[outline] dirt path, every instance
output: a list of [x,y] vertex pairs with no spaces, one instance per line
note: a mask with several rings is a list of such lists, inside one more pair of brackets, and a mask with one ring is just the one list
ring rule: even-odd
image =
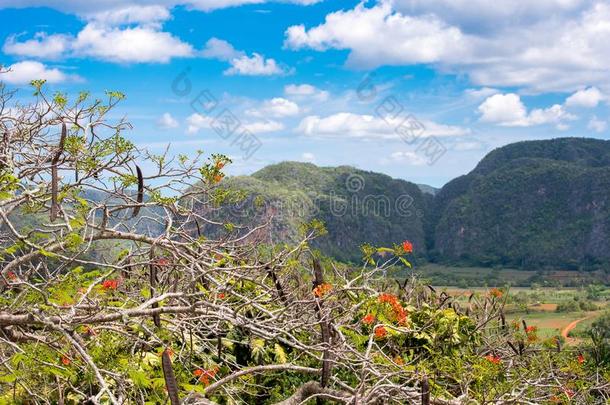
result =
[[583,318],[575,320],[570,323],[561,330],[561,336],[565,338],[567,342],[571,342],[576,340],[573,338],[569,338],[568,336],[571,330],[572,330],[576,327],[579,322],[589,319],[596,316],[598,314],[596,313],[592,313],[594,314],[590,314]]

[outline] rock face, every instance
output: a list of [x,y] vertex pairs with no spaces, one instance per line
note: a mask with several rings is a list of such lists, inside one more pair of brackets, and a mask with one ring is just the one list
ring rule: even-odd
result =
[[427,229],[427,240],[430,257],[437,260],[482,265],[508,265],[534,269],[546,265],[573,268],[596,267],[610,262],[610,142],[590,139],[564,138],[545,141],[520,142],[497,149],[484,158],[473,171],[450,182],[436,195]]
[[[417,185],[381,174],[358,170],[352,167],[343,166],[334,168],[320,167],[308,163],[284,162],[263,169],[250,176],[228,178],[222,186],[232,189],[245,191],[248,196],[245,201],[211,212],[214,218],[250,229],[255,225],[269,221],[269,226],[252,236],[266,242],[295,241],[298,237],[299,224],[314,219],[321,219],[325,224],[328,234],[316,240],[313,245],[328,255],[344,261],[361,262],[360,246],[364,243],[387,246],[409,239],[414,243],[417,255],[426,255],[423,219],[428,208],[425,198]],[[217,232],[208,226],[206,232]]]

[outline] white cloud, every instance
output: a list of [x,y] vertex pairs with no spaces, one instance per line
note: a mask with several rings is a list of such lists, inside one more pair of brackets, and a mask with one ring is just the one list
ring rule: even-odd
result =
[[23,61],[21,62],[15,63],[7,67],[8,71],[6,73],[0,74],[0,81],[12,84],[26,84],[33,80],[42,79],[46,80],[49,83],[58,83],[70,80],[81,80],[77,75],[69,75],[56,68],[50,68],[39,62],[35,61]]
[[416,166],[420,166],[428,163],[428,160],[422,155],[412,151],[395,151],[390,156],[391,161],[398,163],[405,163],[409,165]]
[[300,108],[295,102],[279,97],[264,101],[261,107],[254,109],[250,109],[246,111],[246,114],[251,116],[262,117],[270,116],[275,117],[287,117],[296,115],[300,113]]
[[492,95],[499,93],[499,90],[493,88],[487,87],[481,87],[483,88],[471,89],[466,89],[465,92],[466,95],[471,98],[476,99],[486,98]]
[[481,114],[480,121],[492,123],[502,126],[511,127],[525,127],[546,124],[555,124],[560,130],[567,129],[565,125],[565,121],[575,120],[575,116],[566,112],[562,105],[557,104],[545,109],[534,109],[528,113],[527,109],[521,100],[519,95],[512,93],[506,94],[496,94],[487,98],[478,108],[479,113]]
[[[396,131],[399,123],[393,124],[388,122],[381,118],[370,115],[361,115],[347,112],[343,112],[323,117],[314,115],[303,118],[297,128],[297,131],[307,136],[320,137],[343,137],[367,139],[399,139],[399,135]],[[420,136],[424,137],[433,136],[461,136],[469,133],[468,129],[456,126],[452,126],[440,124],[431,121],[423,120],[421,122],[425,128]]]
[[301,156],[301,160],[303,161],[312,163],[315,162],[316,158],[314,154],[309,152],[304,152]]
[[159,118],[158,123],[157,121],[158,125],[161,129],[173,129],[179,127],[179,123],[178,122],[171,114],[166,112]]
[[195,113],[186,118],[186,122],[187,126],[186,133],[190,135],[197,134],[201,129],[205,129],[210,128],[210,120],[206,117],[197,113]]
[[335,12],[327,15],[324,23],[307,31],[303,25],[291,26],[286,31],[285,46],[293,49],[310,48],[321,51],[329,49],[350,49],[349,62],[361,66],[370,67],[386,64],[394,65],[438,62],[451,55],[457,57],[465,53],[467,44],[460,30],[454,27],[450,27],[434,16],[415,18],[393,12],[389,2],[384,1],[369,9],[362,2],[352,10]]
[[209,58],[218,59],[224,61],[230,61],[230,60],[244,55],[244,53],[235,49],[229,42],[213,37],[207,41],[205,48],[202,52],[202,56]]
[[[114,9],[121,3],[117,0],[98,0],[94,1],[72,0],[3,0],[0,4],[0,8],[15,7],[49,7],[57,9],[64,12],[73,13],[82,16],[106,11]],[[128,3],[139,6],[152,5],[150,4],[172,7],[182,5],[192,9],[207,11],[250,4],[260,4],[271,2],[267,0],[132,0]],[[282,2],[300,5],[309,5],[317,3],[323,0],[279,0]]]
[[260,76],[280,75],[286,73],[276,62],[274,59],[266,59],[261,55],[257,53],[253,53],[251,57],[245,55],[231,59],[229,63],[233,66],[224,72],[224,74],[229,75]]
[[535,91],[561,90],[572,91],[587,85],[610,85],[610,56],[604,39],[610,37],[610,3],[600,0],[542,0],[524,7],[521,3],[508,0],[490,2],[483,0],[465,1],[386,0],[371,6],[364,2],[351,9],[329,13],[322,24],[309,28],[302,25],[291,26],[286,31],[285,46],[294,49],[309,48],[321,51],[328,49],[349,50],[348,65],[368,68],[386,65],[434,64],[435,68],[443,72],[466,73],[474,84],[485,86],[519,86]]
[[244,123],[244,127],[252,133],[254,134],[272,132],[276,132],[284,129],[285,128],[283,124],[279,122],[270,120],[271,121],[264,121],[248,123]]
[[155,6],[129,6],[90,14],[86,17],[89,21],[81,31],[75,35],[38,33],[32,38],[19,43],[14,36],[8,38],[3,47],[4,53],[14,55],[46,59],[55,59],[63,56],[70,57],[91,57],[117,63],[125,63],[156,62],[165,63],[176,57],[189,57],[194,55],[194,50],[192,46],[169,33],[160,30],[160,23],[170,17],[169,11],[165,7]]
[[588,129],[599,133],[606,131],[606,130],[608,126],[608,122],[603,120],[598,119],[595,115],[590,120],[587,126]]
[[329,94],[327,91],[321,90],[312,85],[306,84],[289,84],[284,87],[284,91],[285,95],[295,98],[302,99],[307,99],[309,98],[319,102],[325,101],[329,98]]
[[31,39],[21,42],[17,42],[17,37],[13,35],[8,37],[2,49],[4,53],[24,57],[32,57],[44,59],[56,59],[62,55],[68,50],[70,38],[69,36],[57,34],[50,36],[43,32],[39,32]]
[[592,108],[596,107],[599,103],[606,99],[606,98],[597,87],[588,87],[590,88],[583,89],[576,92],[567,98],[565,104],[570,107],[579,107]]
[[192,46],[183,42],[169,33],[160,31],[147,27],[138,27],[121,29],[100,25],[96,23],[90,23],[78,34],[72,46],[75,53],[80,56],[89,56],[113,62],[125,63],[134,62],[158,62],[165,63],[176,57],[187,57],[192,56],[194,52]]
[[110,26],[118,26],[126,24],[141,24],[150,25],[156,27],[163,21],[170,19],[171,15],[167,7],[159,5],[130,5],[120,8],[115,8],[96,12],[86,15],[87,19]]

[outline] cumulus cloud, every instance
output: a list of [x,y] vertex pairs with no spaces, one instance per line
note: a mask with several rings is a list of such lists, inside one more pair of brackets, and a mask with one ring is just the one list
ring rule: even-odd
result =
[[268,121],[263,121],[257,122],[245,123],[244,126],[247,130],[254,134],[273,132],[276,132],[284,129],[285,128],[283,124],[279,122],[270,120]]
[[474,4],[464,1],[387,0],[371,6],[363,2],[353,8],[328,14],[322,24],[308,28],[303,25],[290,26],[285,33],[285,46],[294,49],[307,48],[322,51],[329,49],[349,50],[348,65],[367,68],[388,65],[433,64],[441,71],[467,73],[473,83],[483,86],[520,86],[535,91],[559,90],[572,91],[586,85],[601,83],[609,85],[610,69],[610,55],[602,38],[610,37],[610,3],[599,0],[544,0],[524,7],[518,2],[503,0],[491,3],[483,0],[474,0]]
[[207,58],[211,58],[220,60],[225,61],[229,61],[232,59],[237,58],[244,55],[244,53],[235,49],[229,42],[213,37],[207,41],[206,45],[202,52],[202,56]]
[[246,114],[251,116],[262,117],[270,116],[275,117],[287,117],[296,115],[300,113],[300,107],[294,102],[281,97],[277,97],[272,99],[264,101],[260,107],[252,109],[246,110]]
[[51,68],[37,61],[23,61],[21,62],[15,63],[7,67],[8,71],[6,73],[0,74],[0,81],[12,84],[26,84],[33,80],[43,79],[50,83],[59,83],[71,80],[76,81],[81,80],[77,75],[70,75],[65,73],[59,69],[55,68]]
[[382,64],[398,65],[405,64],[438,62],[447,57],[457,58],[467,52],[467,42],[459,29],[447,25],[433,15],[416,18],[393,12],[390,2],[383,2],[370,8],[361,3],[351,10],[335,12],[327,15],[324,23],[308,30],[302,25],[290,26],[286,32],[285,46],[293,49],[310,48],[321,51],[329,49],[345,49],[350,50],[349,62],[358,66],[372,67]]
[[187,134],[192,135],[197,134],[201,129],[205,129],[210,128],[210,120],[206,117],[198,113],[194,113],[187,117],[186,122],[187,126],[186,131]]
[[486,122],[508,127],[526,127],[545,124],[555,124],[559,130],[567,129],[565,121],[570,121],[577,118],[573,115],[568,113],[562,105],[557,104],[545,109],[535,109],[528,112],[519,95],[512,93],[506,94],[496,94],[487,98],[478,108],[479,113],[481,114],[480,121]]
[[402,163],[414,166],[420,166],[428,163],[428,160],[421,154],[411,151],[397,151],[390,154],[390,160],[395,163]]
[[608,124],[608,122],[603,120],[598,119],[596,116],[593,116],[588,123],[587,128],[590,130],[600,133],[606,131]]
[[96,23],[91,23],[86,26],[77,36],[72,45],[73,50],[77,55],[88,56],[114,62],[126,63],[133,62],[158,62],[165,63],[176,57],[188,57],[194,54],[192,46],[183,42],[169,33],[158,31],[148,27],[136,27],[123,29],[104,26]]
[[315,101],[326,101],[329,97],[329,92],[319,89],[314,86],[307,84],[289,84],[284,87],[284,94],[289,97],[301,99],[312,99]]
[[304,152],[301,156],[301,160],[303,161],[312,163],[315,162],[316,158],[314,154],[310,152]]
[[159,119],[157,123],[160,128],[163,129],[173,129],[179,127],[179,123],[178,122],[171,114],[166,112]]
[[17,38],[13,36],[8,38],[3,47],[4,53],[18,56],[45,59],[56,59],[60,57],[91,57],[111,62],[124,63],[156,62],[165,63],[176,57],[189,57],[194,55],[194,50],[191,45],[182,41],[170,33],[161,30],[160,23],[170,17],[169,11],[165,7],[155,6],[129,6],[125,7],[86,15],[89,22],[77,35],[37,33],[33,38],[19,42]]
[[44,59],[56,59],[60,57],[69,50],[70,42],[70,36],[58,34],[54,35],[49,35],[43,32],[38,32],[33,38],[18,43],[18,37],[14,35],[8,37],[3,46],[2,51],[7,54],[23,57],[34,57]]
[[280,75],[288,73],[285,69],[278,64],[274,59],[266,58],[258,53],[254,53],[249,57],[245,52],[235,49],[232,44],[224,40],[213,37],[207,41],[205,47],[201,53],[203,57],[215,59],[227,62],[232,66],[223,72],[226,75],[261,76]]
[[263,76],[280,75],[287,73],[284,69],[279,66],[274,59],[267,59],[258,53],[254,53],[251,57],[245,55],[231,59],[230,61],[231,67],[224,72],[225,75]]
[[[399,139],[399,135],[396,130],[399,123],[394,124],[390,123],[383,119],[372,115],[363,115],[347,112],[343,112],[323,117],[313,115],[303,118],[297,127],[297,131],[307,136],[322,137],[344,137],[366,139]],[[468,129],[457,126],[453,126],[441,124],[425,120],[421,121],[425,129],[421,135],[422,137],[435,136],[461,136],[469,133]]]
[[599,103],[606,99],[606,98],[598,88],[594,87],[588,87],[590,88],[583,89],[576,92],[567,98],[565,104],[570,107],[579,107],[592,108],[596,107]]
[[[114,9],[121,3],[117,0],[98,0],[94,1],[72,0],[3,0],[0,4],[0,8],[7,7],[49,7],[54,8],[63,12],[72,13],[82,16],[86,16],[92,13],[102,12]],[[169,7],[179,6],[181,5],[191,9],[207,11],[250,4],[259,4],[268,3],[268,0],[132,0],[128,3],[136,6],[151,5],[151,4]],[[282,2],[300,5],[309,5],[317,3],[323,0],[278,0]]]

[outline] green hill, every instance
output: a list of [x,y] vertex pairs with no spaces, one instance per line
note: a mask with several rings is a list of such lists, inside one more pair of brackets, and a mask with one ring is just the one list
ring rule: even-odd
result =
[[[270,222],[268,228],[252,236],[262,241],[275,243],[287,240],[296,241],[298,224],[320,218],[325,223],[328,234],[315,242],[317,247],[327,254],[344,261],[361,261],[360,246],[364,243],[389,246],[407,239],[414,243],[416,252],[420,257],[426,255],[423,219],[427,207],[425,198],[417,185],[381,174],[359,170],[348,166],[334,167],[318,167],[310,163],[284,162],[263,169],[249,176],[232,177],[225,180],[222,186],[228,189],[245,191],[248,197],[240,203],[224,205],[219,209],[209,209],[208,215],[225,222],[229,221],[239,227],[250,229],[257,224]],[[208,225],[205,232],[220,232],[219,228]]]
[[534,268],[549,266],[579,269],[597,268],[610,262],[610,142],[591,139],[564,138],[545,141],[520,142],[497,149],[486,156],[473,171],[450,182],[436,195],[427,230],[428,253],[435,260],[491,266],[498,265]]

